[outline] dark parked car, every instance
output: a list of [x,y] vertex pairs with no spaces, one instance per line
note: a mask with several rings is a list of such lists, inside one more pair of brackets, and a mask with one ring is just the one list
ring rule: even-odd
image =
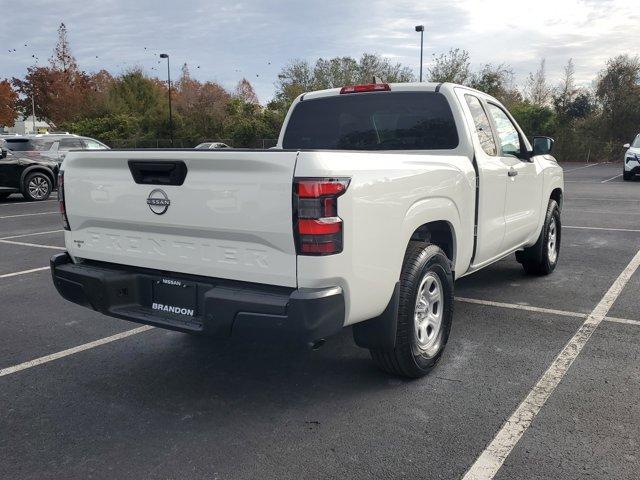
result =
[[56,186],[58,170],[59,169],[57,161],[34,152],[19,152],[8,150],[4,144],[4,140],[0,140],[0,200],[5,199],[13,193],[21,193],[25,199],[32,201],[39,201],[46,200]]

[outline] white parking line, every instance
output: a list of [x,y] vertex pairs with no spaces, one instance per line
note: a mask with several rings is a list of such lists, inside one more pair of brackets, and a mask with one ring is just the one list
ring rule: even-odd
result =
[[566,170],[564,170],[564,173],[567,173],[582,169],[589,168],[594,166],[599,165],[599,163],[595,163],[593,164],[589,164],[584,166],[578,167],[572,169]]
[[637,233],[640,232],[640,229],[631,229],[617,228],[599,227],[577,226],[571,226],[563,225],[562,228],[565,229],[578,229],[591,230],[614,231],[629,232],[633,232]]
[[578,330],[561,351],[527,396],[504,424],[493,439],[466,473],[462,480],[486,480],[493,479],[510,453],[522,437],[550,396],[559,384],[572,364],[588,341],[593,333],[604,319],[609,310],[629,280],[640,264],[640,249],[618,277]]
[[135,335],[152,329],[155,327],[149,326],[143,326],[81,345],[52,354],[37,358],[33,360],[9,367],[0,370],[0,377],[8,375],[46,363],[87,350]]
[[52,200],[48,200],[32,202],[23,202],[17,203],[19,202],[4,203],[0,204],[0,207],[18,206],[37,205],[41,204],[46,203],[58,202],[57,198]]
[[45,270],[49,270],[50,268],[48,265],[47,267],[43,267],[22,271],[5,274],[0,274],[0,279],[13,277],[16,276],[37,272]]
[[[519,304],[507,303],[476,299],[461,297],[455,297],[455,300],[460,302],[509,309],[527,311],[539,313],[545,313],[554,315],[578,318],[585,318],[589,315],[585,313],[551,309]],[[610,322],[640,326],[640,320],[627,319],[607,316],[603,320]]]
[[30,243],[26,242],[22,242],[10,240],[4,240],[0,239],[0,243],[16,245],[23,246],[27,246],[31,247],[51,249],[62,250],[66,250],[66,248],[64,247],[55,246],[38,244]]
[[5,237],[1,237],[0,240],[6,240],[18,238],[22,238],[24,237],[42,235],[62,232],[65,230],[51,230],[53,231],[49,231],[30,233],[24,234]]
[[481,305],[512,309],[534,312],[539,313],[544,313],[556,315],[581,318],[585,318],[587,314],[582,313],[551,309],[518,304],[514,304],[491,301],[461,297],[455,297],[455,300],[465,303],[477,304]]
[[601,183],[606,183],[617,178],[621,177],[622,175],[623,174],[619,174],[615,176],[606,180],[601,181]]
[[14,215],[0,216],[0,219],[5,219],[22,217],[31,216],[46,215],[55,214],[59,214],[58,210],[53,212],[44,212],[25,214],[18,214]]

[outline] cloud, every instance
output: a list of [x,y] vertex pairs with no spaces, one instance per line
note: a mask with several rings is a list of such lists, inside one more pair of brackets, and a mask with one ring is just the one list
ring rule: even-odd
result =
[[59,22],[66,22],[73,52],[82,68],[90,72],[103,68],[116,73],[137,66],[164,79],[166,65],[156,57],[161,51],[171,54],[173,77],[177,76],[182,63],[187,62],[196,78],[216,80],[231,89],[243,76],[252,82],[261,100],[270,100],[278,71],[292,59],[351,55],[358,58],[363,52],[373,52],[418,69],[419,36],[412,28],[418,24],[425,24],[425,67],[434,55],[455,48],[467,49],[476,68],[486,63],[510,63],[520,81],[545,57],[550,80],[556,80],[569,57],[575,58],[577,80],[587,85],[605,64],[607,58],[620,53],[637,53],[640,13],[634,0],[538,0],[535,4],[500,0],[471,0],[418,2],[406,0],[247,1],[239,2],[196,0],[151,0],[59,1],[32,0],[11,11],[10,27],[0,31],[0,77],[22,76],[37,54],[42,65],[51,55]]

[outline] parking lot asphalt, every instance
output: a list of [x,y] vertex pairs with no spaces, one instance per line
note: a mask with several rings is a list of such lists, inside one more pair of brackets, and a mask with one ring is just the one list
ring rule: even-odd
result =
[[640,250],[640,181],[622,182],[620,164],[567,164],[561,253],[558,269],[549,277],[527,277],[512,256],[456,283],[455,315],[450,340],[441,362],[429,376],[415,381],[402,380],[377,372],[365,351],[354,346],[349,328],[314,352],[263,345],[213,341],[153,328],[124,336],[138,325],[104,316],[63,301],[54,290],[47,267],[49,257],[64,246],[56,202],[27,203],[14,196],[0,206],[0,478],[22,479],[95,478],[205,478],[209,479],[360,478],[462,478],[486,454],[521,403],[557,363],[556,358],[586,320],[601,313],[603,303],[611,304],[601,325],[587,339],[536,414],[528,420],[497,473],[476,478],[521,479],[636,478],[639,470],[640,398],[640,271],[636,271],[613,297],[609,292]]

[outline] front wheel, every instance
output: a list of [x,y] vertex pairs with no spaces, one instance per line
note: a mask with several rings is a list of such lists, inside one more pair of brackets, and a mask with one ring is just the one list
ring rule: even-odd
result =
[[23,196],[30,201],[42,201],[48,199],[52,191],[52,182],[47,175],[41,172],[33,172],[26,177],[23,189]]
[[553,272],[556,267],[560,250],[561,232],[561,221],[559,208],[557,202],[552,199],[549,202],[543,227],[537,242],[532,246],[524,250],[516,253],[516,260],[521,263],[526,273],[534,275],[547,275]]
[[438,246],[420,242],[411,242],[405,255],[400,281],[399,302],[395,348],[387,350],[371,350],[371,355],[378,367],[391,374],[413,378],[418,378],[427,374],[438,362],[443,352],[449,336],[453,314],[453,279],[449,260]]
[[626,170],[623,170],[623,180],[625,181],[629,181],[632,179],[633,175],[631,172],[627,172]]

